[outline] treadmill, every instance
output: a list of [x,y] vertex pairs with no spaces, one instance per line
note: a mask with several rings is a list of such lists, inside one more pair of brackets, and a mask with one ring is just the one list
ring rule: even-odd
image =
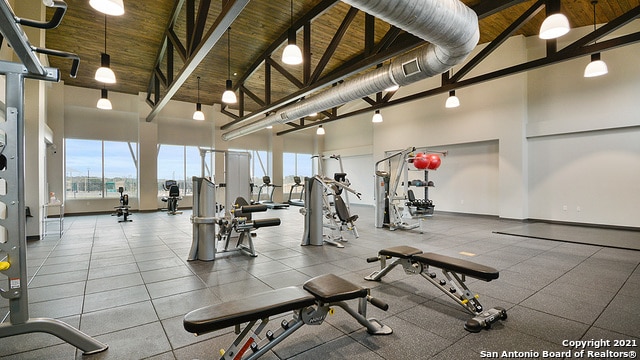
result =
[[[258,195],[257,200],[258,198],[259,203],[266,205],[270,209],[283,209],[289,207],[289,203],[278,203],[273,200],[273,195],[276,187],[279,187],[279,185],[272,184],[269,176],[264,175],[263,178],[263,184],[259,188]],[[269,193],[269,188],[273,188],[272,189],[269,195],[269,200],[260,201],[261,194],[263,189],[266,188],[265,193]]]
[[[293,177],[294,183],[290,189],[288,204],[292,205],[293,206],[297,206],[304,207],[304,198],[303,200],[304,192],[304,186],[301,181],[301,179],[298,175]],[[302,187],[302,192],[301,190],[300,195],[299,199],[292,199],[293,190],[297,188],[298,187]]]

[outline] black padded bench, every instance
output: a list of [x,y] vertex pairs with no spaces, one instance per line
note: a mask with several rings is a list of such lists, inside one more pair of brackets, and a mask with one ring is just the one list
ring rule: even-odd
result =
[[[380,281],[390,270],[401,264],[406,273],[412,275],[419,274],[433,284],[463,307],[467,311],[475,316],[465,324],[465,329],[474,332],[478,332],[485,328],[490,328],[492,324],[499,320],[507,318],[506,309],[496,307],[485,311],[478,299],[479,295],[471,293],[465,283],[467,276],[488,282],[499,278],[499,272],[494,268],[466,260],[434,253],[425,253],[421,250],[410,246],[397,246],[380,250],[377,257],[367,259],[368,262],[380,261],[381,269],[374,272],[364,279],[372,281]],[[445,278],[438,280],[436,273],[428,271],[430,267],[440,268]],[[388,265],[387,260],[396,258]]]
[[[236,339],[222,354],[222,359],[257,359],[303,325],[320,325],[330,311],[331,306],[338,306],[342,308],[364,326],[370,334],[377,335],[391,334],[392,330],[375,319],[366,319],[366,307],[367,301],[384,310],[388,308],[386,304],[370,296],[369,289],[361,287],[333,274],[327,274],[313,278],[300,287],[287,287],[260,293],[241,299],[208,306],[192,311],[185,315],[183,322],[185,330],[198,335],[234,326],[238,335]],[[267,324],[270,317],[290,311],[294,312],[291,320],[283,320],[279,328],[274,331],[268,330],[263,339],[259,334]],[[354,310],[344,301],[359,300],[358,311]],[[239,329],[243,323],[247,323],[243,330]]]

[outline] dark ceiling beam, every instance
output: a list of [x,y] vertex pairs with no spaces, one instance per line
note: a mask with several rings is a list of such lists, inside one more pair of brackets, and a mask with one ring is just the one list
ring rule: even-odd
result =
[[195,22],[192,26],[190,39],[189,44],[189,49],[190,53],[197,48],[201,41],[204,30],[208,16],[208,13],[210,8],[211,0],[200,0],[198,7],[197,18],[196,16]]
[[394,106],[428,97],[446,93],[451,90],[467,87],[481,83],[524,72],[585,56],[600,52],[634,44],[640,42],[640,32],[630,34],[604,41],[591,45],[582,47],[568,51],[561,51],[549,56],[498,70],[454,83],[446,83],[439,87],[431,89],[390,101],[386,103],[377,103],[376,105],[325,119],[309,125],[302,126],[298,128],[284,130],[276,133],[278,136],[335,121],[387,107]]
[[359,11],[356,7],[351,7],[348,11],[333,37],[322,56],[308,82],[305,82],[305,85],[309,85],[310,83],[314,83],[320,77],[321,73],[325,70],[326,66],[335,53],[336,50],[347,30],[349,26]]
[[502,1],[488,0],[484,0],[480,2],[481,3],[469,7],[475,11],[479,19],[482,19],[497,13],[503,10],[518,4],[525,2],[530,0],[520,0]]
[[490,54],[502,44],[526,23],[541,11],[545,4],[545,0],[539,0],[534,4],[517,19],[506,29],[487,45],[450,78],[450,82],[455,82],[463,77],[485,59]]
[[[272,68],[276,70],[288,80],[297,87],[300,88],[304,86],[304,84],[288,71],[279,63],[275,61],[271,58],[267,58],[266,61]],[[240,85],[236,85],[236,87],[238,86]]]
[[228,0],[225,4],[210,29],[204,37],[202,42],[185,63],[174,81],[166,91],[166,94],[155,105],[147,116],[145,121],[149,122],[153,120],[180,88],[223,35],[250,0]]
[[243,85],[240,88],[241,92],[242,91],[247,95],[260,106],[264,106],[265,104],[264,100],[260,99],[258,96]]

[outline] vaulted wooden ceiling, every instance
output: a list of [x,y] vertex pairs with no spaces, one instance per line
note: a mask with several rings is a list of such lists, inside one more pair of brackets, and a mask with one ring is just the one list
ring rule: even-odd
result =
[[[307,72],[318,71],[316,78],[329,74],[363,53],[366,40],[379,44],[392,27],[379,19],[374,20],[373,31],[367,35],[367,16],[361,11],[350,10],[350,6],[338,0],[294,0],[293,5],[293,19],[290,18],[290,0],[254,0],[249,1],[231,24],[229,50],[226,33],[221,37],[176,92],[172,99],[197,103],[197,76],[201,77],[199,99],[202,104],[219,103],[228,75],[227,53],[230,52],[230,73],[235,86],[241,79],[246,93],[244,106],[249,112],[264,105],[265,76],[271,76],[270,100],[281,99],[301,88],[291,77],[302,80],[305,76],[303,66],[282,65],[280,55],[287,41],[281,37],[286,34],[290,24],[305,20],[310,12],[322,10],[308,22],[308,44],[311,62]],[[91,8],[87,0],[67,0],[68,10],[60,26],[46,32],[46,47],[78,54],[82,61],[76,78],[69,77],[70,61],[50,56],[50,65],[61,69],[61,78],[66,84],[86,88],[99,89],[104,86],[93,79],[95,71],[100,65],[100,53],[105,51],[105,18],[106,22],[106,51],[111,57],[111,67],[119,80],[115,85],[106,85],[109,90],[131,94],[147,93],[153,88],[154,76],[167,77],[167,53],[161,51],[165,36],[170,33],[175,43],[183,45],[185,57],[198,46],[189,46],[187,32],[200,22],[203,33],[212,28],[228,1],[188,0],[125,1],[125,14],[121,16],[105,16]],[[492,14],[481,18],[480,24],[481,36],[480,43],[490,43],[537,1],[505,1],[506,7],[497,9],[494,0],[462,0],[465,4],[477,11],[488,8],[495,9]],[[593,6],[590,0],[562,0],[561,5],[572,27],[593,25]],[[597,24],[606,23],[640,6],[640,0],[600,0],[597,5]],[[529,36],[536,35],[545,16],[543,9],[514,33]],[[346,27],[343,37],[324,65],[322,58],[342,24]],[[255,67],[257,61],[271,48],[275,49],[270,61],[270,67],[283,70],[266,73],[264,62]],[[172,63],[176,73],[185,65],[185,59],[175,54]],[[297,44],[304,44],[304,31],[297,32]],[[198,18],[199,10],[205,9],[208,4],[208,10]],[[53,12],[50,8],[47,15],[49,19]],[[158,62],[159,54],[166,54]],[[159,90],[167,87],[166,82]]]

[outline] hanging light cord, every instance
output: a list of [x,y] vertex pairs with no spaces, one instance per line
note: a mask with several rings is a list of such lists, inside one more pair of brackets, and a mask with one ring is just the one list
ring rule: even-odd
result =
[[107,17],[105,13],[104,19],[105,17],[104,22],[105,26],[104,33],[104,43],[105,55],[107,52]]
[[198,76],[197,79],[197,102],[200,103],[199,98],[199,90],[200,76]]
[[293,28],[293,0],[291,0],[290,11],[290,28]]
[[228,79],[230,79],[230,26],[227,31],[228,43]]

